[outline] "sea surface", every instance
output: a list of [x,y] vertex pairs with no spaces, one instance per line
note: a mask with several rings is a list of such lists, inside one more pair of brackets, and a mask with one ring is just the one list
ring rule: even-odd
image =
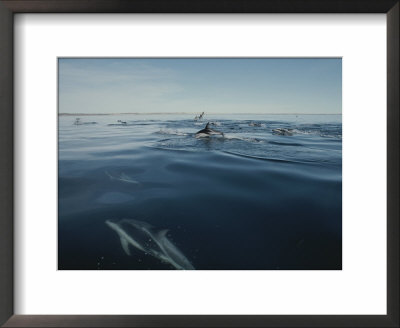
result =
[[[196,270],[341,270],[342,264],[342,115],[207,115],[200,121],[194,120],[194,115],[155,115],[59,116],[58,207],[58,269],[79,270],[173,270],[178,268],[170,258],[182,256]],[[205,127],[207,122],[211,122],[210,127],[225,134],[199,138],[194,134]],[[168,253],[160,246],[162,233],[173,249]],[[125,233],[140,245],[124,245]],[[106,221],[117,224],[122,230],[115,230]],[[141,223],[127,227],[131,219]],[[149,244],[136,238],[140,233]],[[164,259],[154,254],[165,254]]]

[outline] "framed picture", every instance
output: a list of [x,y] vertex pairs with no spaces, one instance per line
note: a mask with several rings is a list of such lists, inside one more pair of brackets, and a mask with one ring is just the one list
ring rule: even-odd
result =
[[2,94],[1,222],[0,321],[4,326],[120,326],[250,326],[281,327],[317,326],[398,327],[399,113],[399,1],[304,2],[289,0],[281,2],[224,2],[208,3],[112,1],[71,2],[65,1],[0,1]]

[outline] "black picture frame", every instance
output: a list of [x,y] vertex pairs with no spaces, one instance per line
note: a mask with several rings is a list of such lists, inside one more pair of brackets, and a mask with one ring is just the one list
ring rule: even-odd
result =
[[[399,0],[201,0],[78,0],[0,0],[0,153],[0,324],[6,327],[238,327],[399,327],[399,142],[399,15],[400,7]],[[15,13],[385,13],[387,17],[387,315],[255,315],[245,316],[215,315],[209,316],[193,315],[117,315],[14,315],[13,304],[14,277],[13,264],[13,247],[14,183],[13,156],[14,152],[13,85],[13,18]]]

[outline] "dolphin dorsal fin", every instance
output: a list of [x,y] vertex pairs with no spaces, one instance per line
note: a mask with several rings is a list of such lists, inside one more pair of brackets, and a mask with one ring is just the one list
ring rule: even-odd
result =
[[131,255],[130,253],[128,241],[125,238],[121,237],[120,238],[121,244],[123,249],[127,255]]
[[206,125],[205,129],[209,129],[209,123],[210,125],[209,121]]

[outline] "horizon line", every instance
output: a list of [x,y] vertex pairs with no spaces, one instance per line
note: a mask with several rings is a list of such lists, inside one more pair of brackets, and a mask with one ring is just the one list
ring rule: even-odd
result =
[[[58,116],[96,116],[119,115],[178,115],[176,114],[185,115],[197,115],[197,113],[181,112],[150,112],[146,113],[138,112],[123,112],[119,113],[58,113]],[[210,113],[207,115],[342,115],[342,113],[221,113],[215,112],[217,113]]]

